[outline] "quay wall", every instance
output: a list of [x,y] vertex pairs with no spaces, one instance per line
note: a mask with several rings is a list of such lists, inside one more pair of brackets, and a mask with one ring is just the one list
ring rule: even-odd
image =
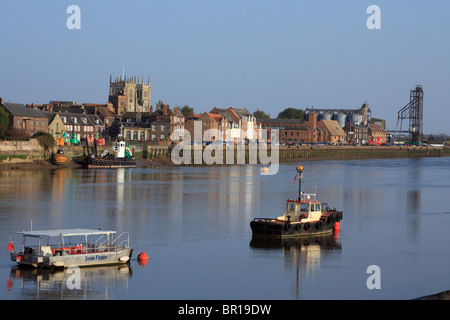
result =
[[31,162],[42,159],[44,156],[44,150],[36,139],[32,139],[28,141],[0,141],[0,163],[26,163]]
[[[295,147],[279,146],[279,161],[315,160],[382,158],[437,157],[450,156],[450,148],[435,147],[377,146],[301,146]],[[0,163],[26,163],[44,159],[44,150],[34,138],[29,141],[0,141]],[[172,146],[160,146],[136,144],[131,144],[131,148],[135,156],[150,160],[156,160],[160,158],[170,158],[172,149]],[[65,146],[64,149],[69,158],[80,157],[83,153],[83,146]],[[233,163],[238,163],[238,157],[242,155],[243,151],[234,146],[223,146],[223,163],[226,163],[226,147],[230,148],[234,150],[234,159]],[[245,163],[250,163],[249,158],[254,157],[255,151],[246,146],[245,153],[241,159],[245,159]],[[191,164],[194,164],[195,148],[201,148],[201,153],[205,150],[205,146],[191,146]],[[112,151],[112,145],[97,146],[99,155],[106,149]],[[271,157],[271,149],[267,148],[267,156]],[[256,158],[259,163],[259,152]],[[260,151],[256,146],[256,152]]]
[[[387,146],[383,147],[367,146],[359,146],[355,147],[351,146],[311,146],[289,147],[283,146],[279,148],[279,156],[278,158],[280,162],[287,161],[312,160],[355,159],[382,158],[403,158],[426,157],[441,157],[450,155],[450,149],[434,147],[395,147]],[[256,158],[259,164],[259,151],[256,147],[256,151],[251,151],[246,147],[244,157],[241,153],[241,159],[245,159],[246,164],[250,163],[250,154],[254,155],[251,159],[255,159],[255,154],[257,154]],[[233,163],[238,163],[238,152],[243,153],[243,151],[239,151],[235,148],[234,153],[234,159]],[[195,164],[194,158],[195,152],[193,147],[191,150],[191,159],[190,164]],[[272,156],[270,148],[263,151],[268,157]],[[222,163],[226,164],[226,152],[223,148],[223,159]],[[210,154],[214,157],[214,152]],[[205,165],[204,160],[201,165]]]

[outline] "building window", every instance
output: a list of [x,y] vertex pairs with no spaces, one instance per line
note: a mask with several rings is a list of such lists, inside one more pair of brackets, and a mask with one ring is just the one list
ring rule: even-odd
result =
[[145,140],[145,132],[141,131],[143,132],[140,132],[140,140]]
[[163,134],[162,134],[160,139],[163,140],[167,139],[165,138],[167,137]]
[[126,135],[125,136],[127,140],[130,140],[131,138],[131,132],[130,131],[126,131]]
[[138,133],[139,132],[135,131],[133,133],[133,140],[137,140],[138,138]]
[[18,127],[19,125],[20,127],[20,119],[17,119],[16,123]]
[[152,141],[156,141],[156,138],[157,140],[156,134],[152,134]]

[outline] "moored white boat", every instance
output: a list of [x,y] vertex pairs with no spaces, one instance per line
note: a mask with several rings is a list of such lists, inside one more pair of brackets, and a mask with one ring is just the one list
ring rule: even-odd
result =
[[16,233],[22,235],[22,246],[21,251],[15,251],[11,241],[8,247],[10,251],[11,260],[21,265],[26,265],[38,268],[45,267],[53,268],[54,267],[87,266],[121,264],[127,263],[130,259],[132,254],[132,250],[129,246],[129,235],[126,231],[117,236],[115,231],[110,231],[86,229],[58,229],[54,230],[26,231]]

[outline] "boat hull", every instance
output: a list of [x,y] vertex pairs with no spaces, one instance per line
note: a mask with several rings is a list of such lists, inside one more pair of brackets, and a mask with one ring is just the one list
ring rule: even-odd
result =
[[322,235],[332,233],[336,224],[341,220],[343,216],[342,212],[335,211],[325,213],[320,220],[313,222],[293,222],[273,219],[257,218],[250,222],[250,226],[252,230],[253,236],[276,237],[286,238],[289,237],[298,237]]
[[117,159],[95,159],[85,158],[81,163],[84,168],[131,168],[136,167],[136,161],[131,158]]
[[67,160],[68,161],[66,157],[64,156],[56,156],[51,159],[51,162],[56,165],[63,165],[67,164]]
[[30,254],[26,254],[15,252],[11,252],[11,260],[16,262],[20,265],[25,265],[37,268],[50,268],[59,267],[66,268],[72,266],[84,267],[88,266],[111,265],[127,263],[130,259],[132,254],[132,249],[128,247],[123,247],[113,251],[95,252],[84,254],[83,253],[77,254],[70,254],[62,253],[61,255],[41,256]]

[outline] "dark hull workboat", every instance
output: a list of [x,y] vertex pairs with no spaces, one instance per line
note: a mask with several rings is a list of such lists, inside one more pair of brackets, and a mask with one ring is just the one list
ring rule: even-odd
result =
[[249,223],[252,230],[253,236],[278,237],[294,237],[311,236],[329,234],[339,230],[339,223],[343,217],[343,213],[331,207],[324,203],[315,200],[315,194],[306,194],[301,191],[301,180],[303,172],[303,167],[299,166],[297,168],[299,184],[299,195],[297,200],[287,200],[286,208],[284,215],[276,218],[256,218]]
[[99,156],[97,152],[97,145],[94,139],[93,151],[89,146],[87,139],[86,142],[86,146],[84,150],[84,157],[78,163],[84,168],[129,168],[136,167],[136,159],[132,155],[131,151],[128,145],[120,139],[113,143],[113,149],[116,154],[110,154],[108,150],[106,150]]
[[82,160],[81,165],[85,168],[89,169],[94,168],[129,168],[136,167],[136,161],[130,158],[128,161],[128,159],[124,159],[104,158],[99,159],[95,158],[87,158],[87,157]]

